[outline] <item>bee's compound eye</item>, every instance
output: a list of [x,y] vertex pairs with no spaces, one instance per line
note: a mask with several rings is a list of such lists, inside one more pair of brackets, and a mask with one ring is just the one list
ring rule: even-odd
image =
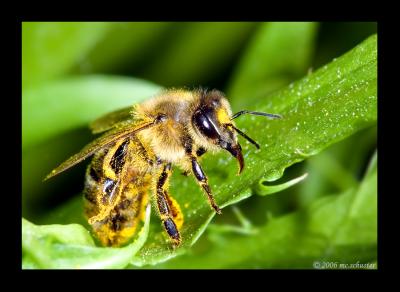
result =
[[193,117],[193,122],[195,126],[202,134],[208,138],[213,139],[218,139],[219,135],[219,134],[215,126],[207,115],[207,112],[201,111],[203,110],[200,110],[196,111]]

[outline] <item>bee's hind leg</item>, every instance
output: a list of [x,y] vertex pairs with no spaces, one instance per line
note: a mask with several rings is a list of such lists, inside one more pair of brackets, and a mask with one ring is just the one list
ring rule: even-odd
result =
[[156,193],[157,205],[162,222],[165,229],[169,236],[172,240],[175,246],[181,245],[181,236],[179,230],[182,224],[183,220],[182,214],[178,205],[176,201],[171,198],[168,193],[168,180],[172,172],[170,162],[164,166],[162,171],[157,182]]

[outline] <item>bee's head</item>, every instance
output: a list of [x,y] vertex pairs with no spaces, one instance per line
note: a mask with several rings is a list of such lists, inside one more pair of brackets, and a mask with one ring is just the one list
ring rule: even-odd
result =
[[220,148],[224,149],[231,153],[238,161],[239,165],[239,173],[242,171],[244,164],[241,147],[238,142],[233,123],[231,119],[232,114],[229,102],[226,99],[221,92],[215,90],[207,92],[205,91],[200,91],[200,102],[192,116],[192,123],[198,137],[197,141],[205,147],[213,149]]

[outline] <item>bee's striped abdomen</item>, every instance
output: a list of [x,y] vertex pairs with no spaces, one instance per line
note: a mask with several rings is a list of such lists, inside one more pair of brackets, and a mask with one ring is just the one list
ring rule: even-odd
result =
[[147,161],[141,161],[147,156],[142,153],[136,152],[138,140],[129,138],[118,142],[108,148],[102,150],[95,155],[87,170],[84,194],[86,206],[85,207],[85,213],[89,220],[97,237],[103,245],[114,246],[120,245],[126,243],[134,234],[138,224],[143,216],[148,197],[148,191],[150,187],[151,177],[147,169],[143,169],[141,165],[148,165]]

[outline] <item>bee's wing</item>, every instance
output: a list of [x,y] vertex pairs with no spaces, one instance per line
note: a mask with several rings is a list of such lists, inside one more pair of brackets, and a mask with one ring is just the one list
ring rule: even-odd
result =
[[90,156],[95,152],[103,148],[108,146],[117,140],[124,138],[149,127],[155,123],[149,122],[151,123],[144,123],[137,125],[127,125],[123,127],[112,130],[106,133],[102,136],[96,139],[87,145],[78,153],[74,155],[68,159],[52,171],[44,180],[46,180],[62,172],[80,162],[86,158]]
[[126,107],[112,112],[105,115],[99,118],[92,122],[89,126],[92,131],[93,134],[95,134],[103,132],[111,129],[112,128],[116,127],[121,124],[124,124],[131,123],[135,122],[135,118],[133,114],[134,110],[134,106],[129,106],[131,107]]

